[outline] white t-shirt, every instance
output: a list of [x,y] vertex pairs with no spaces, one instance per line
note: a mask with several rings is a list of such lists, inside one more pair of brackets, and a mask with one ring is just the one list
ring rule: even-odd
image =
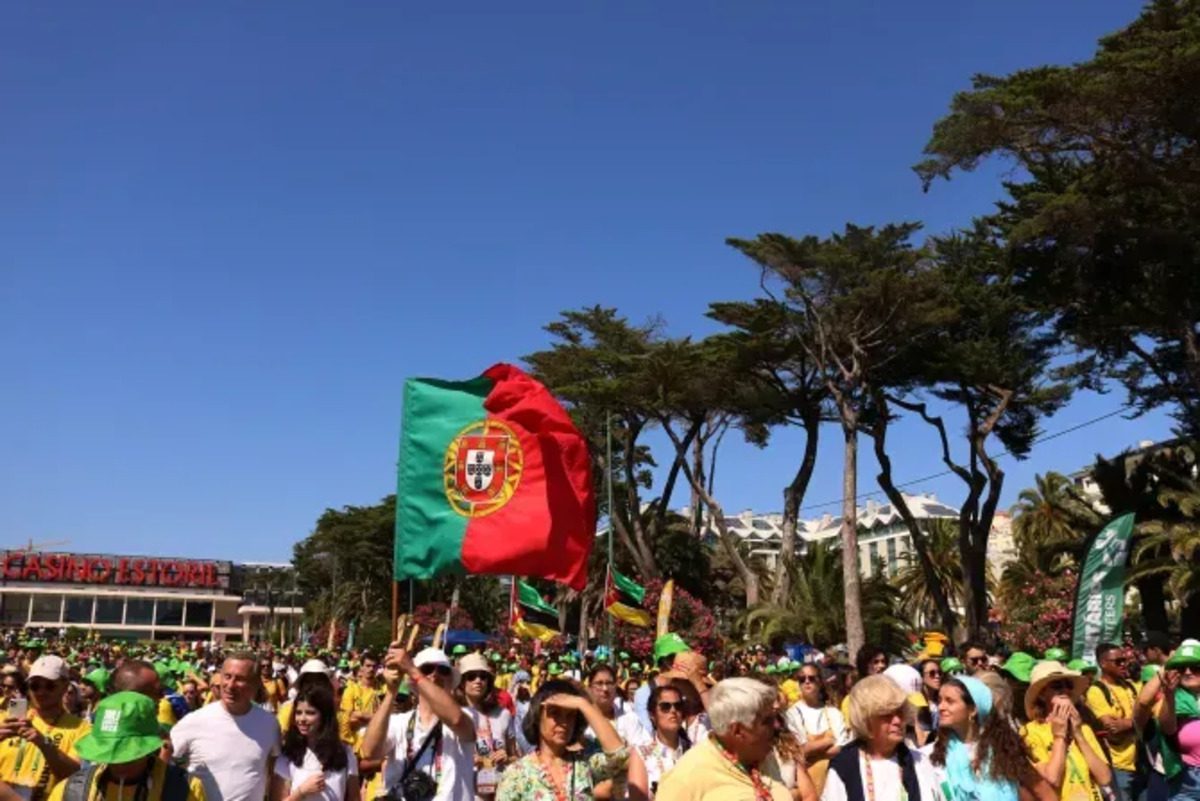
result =
[[321,793],[309,797],[331,801],[345,801],[348,776],[358,778],[357,760],[349,746],[342,745],[347,755],[347,768],[337,771],[322,771],[318,756],[310,749],[306,749],[302,765],[296,766],[285,756],[280,756],[275,762],[274,773],[289,783],[293,791],[315,774],[323,773],[325,778],[325,788]]
[[[859,759],[859,767],[864,796],[867,795],[868,779],[868,770],[872,776],[875,790],[874,797],[880,801],[884,799],[900,799],[905,798],[900,765],[896,757],[888,759],[868,758],[863,753]],[[921,798],[907,801],[934,801],[933,789],[928,770],[928,758],[920,752],[910,749],[920,786]],[[848,801],[846,789],[840,777],[834,770],[829,770],[821,797],[821,801]]]
[[789,730],[793,733],[801,744],[807,743],[808,739],[829,731],[833,733],[835,744],[839,746],[847,745],[853,738],[847,727],[840,711],[831,706],[817,708],[808,705],[800,700],[786,711],[785,720]]
[[221,793],[221,801],[261,801],[267,790],[267,758],[279,754],[280,730],[275,716],[258,706],[252,706],[246,714],[235,716],[229,713],[221,701],[207,705],[185,717],[171,729],[171,741],[175,757],[185,762],[191,772],[208,771]]
[[[431,744],[421,756],[415,769],[423,771],[436,779],[438,788],[433,801],[470,801],[474,796],[474,742],[463,743],[449,727],[443,726],[435,716],[432,725],[442,727],[442,741],[436,749]],[[410,720],[414,720],[411,752],[414,757],[432,731],[432,727],[425,729],[414,711],[394,714],[389,717],[385,749],[386,761],[383,783],[384,790],[398,786],[405,769],[410,751],[408,737]]]
[[[637,715],[630,710],[622,710],[616,709],[616,717],[611,722],[618,735],[627,746],[637,746],[651,741],[651,735],[643,729]],[[596,740],[596,736],[592,727],[588,726],[585,732],[585,737]]]

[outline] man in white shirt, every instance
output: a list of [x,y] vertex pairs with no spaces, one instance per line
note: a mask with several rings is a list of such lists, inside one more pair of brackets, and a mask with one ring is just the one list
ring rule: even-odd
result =
[[258,688],[257,660],[252,653],[235,653],[226,658],[221,669],[220,699],[188,715],[171,729],[171,741],[175,757],[185,762],[190,772],[209,773],[220,792],[220,798],[207,801],[261,801],[265,796],[272,760],[279,754],[280,732],[275,716],[252,703]]
[[[437,786],[433,801],[471,801],[474,797],[474,765],[475,727],[471,717],[450,695],[459,678],[447,655],[439,649],[425,648],[413,658],[396,642],[388,651],[384,661],[384,697],[367,727],[361,747],[364,759],[387,759],[383,785],[385,793],[412,779],[414,773],[421,772]],[[395,714],[391,712],[401,678],[406,675],[417,696],[417,706],[413,711]]]

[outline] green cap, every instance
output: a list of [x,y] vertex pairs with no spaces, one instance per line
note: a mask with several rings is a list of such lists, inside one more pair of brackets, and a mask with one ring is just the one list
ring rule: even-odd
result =
[[1094,673],[1098,672],[1099,667],[1083,659],[1072,659],[1067,663],[1066,667],[1070,670],[1076,671],[1082,673],[1086,673],[1090,672]]
[[669,632],[657,638],[654,644],[653,656],[656,663],[663,658],[691,650],[677,633]]
[[635,662],[629,666],[630,672],[640,672],[642,668],[640,664]]
[[1161,667],[1155,664],[1146,664],[1141,668],[1140,680],[1144,683],[1149,681],[1159,674]]
[[1016,651],[1011,654],[1000,669],[1023,683],[1030,683],[1032,670],[1037,660],[1030,654],[1020,651]]
[[765,669],[764,672],[769,675],[775,674],[779,672],[779,667],[774,664],[768,664]]
[[1167,662],[1166,666],[1173,669],[1183,667],[1189,665],[1200,665],[1200,643],[1192,640],[1186,640],[1178,648]]
[[490,660],[494,662],[500,662],[502,658],[500,654],[496,652],[492,652],[489,657]]
[[107,686],[110,679],[110,672],[103,668],[97,668],[82,676],[83,680],[93,685],[99,693],[103,695],[107,690]]
[[941,671],[946,674],[955,674],[965,672],[964,666],[960,660],[954,657],[947,657],[941,661],[940,666]]
[[112,695],[100,701],[96,708],[94,724],[89,733],[76,742],[76,749],[82,758],[95,764],[122,764],[136,761],[158,751],[162,743],[155,702],[147,696],[133,691],[124,691]]
[[451,652],[454,656],[462,655],[466,654],[468,651],[465,645],[460,644],[454,646]]
[[1062,648],[1056,647],[1048,648],[1043,656],[1043,660],[1052,660],[1061,662],[1065,662],[1068,658],[1067,652]]
[[622,660],[627,660],[631,657],[627,651],[620,651],[617,656]]
[[549,675],[554,676],[562,674],[562,668],[556,663],[551,662],[548,667],[548,671]]

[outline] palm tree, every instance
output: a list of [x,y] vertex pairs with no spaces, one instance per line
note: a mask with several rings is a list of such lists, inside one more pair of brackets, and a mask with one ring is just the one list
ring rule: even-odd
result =
[[1030,555],[1043,572],[1052,573],[1061,568],[1062,554],[1080,555],[1089,535],[1103,525],[1102,517],[1090,502],[1079,493],[1067,477],[1054,472],[1035,476],[1036,488],[1025,489],[1019,494],[1013,522],[1014,541],[1019,551]]
[[[961,554],[958,544],[959,527],[957,521],[948,518],[928,520],[925,527],[927,547],[934,574],[941,586],[950,605],[956,610],[960,610],[965,602],[962,583]],[[925,574],[914,553],[908,552],[903,556],[903,561],[894,579],[894,584],[899,591],[901,608],[905,615],[915,623],[922,626],[941,626],[940,616]]]
[[[816,541],[809,544],[807,552],[795,561],[789,583],[789,591],[782,603],[761,603],[744,613],[738,621],[738,627],[752,638],[765,643],[795,638],[822,648],[845,640],[845,630],[841,551],[835,542]],[[899,653],[906,644],[907,624],[896,612],[899,601],[899,592],[880,575],[864,581],[862,589],[864,628],[869,641]]]

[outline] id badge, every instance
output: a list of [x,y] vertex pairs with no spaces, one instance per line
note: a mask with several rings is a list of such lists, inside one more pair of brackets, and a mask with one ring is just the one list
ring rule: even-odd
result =
[[493,767],[483,767],[478,770],[476,778],[476,793],[480,795],[492,795],[495,793],[499,779],[499,774]]

